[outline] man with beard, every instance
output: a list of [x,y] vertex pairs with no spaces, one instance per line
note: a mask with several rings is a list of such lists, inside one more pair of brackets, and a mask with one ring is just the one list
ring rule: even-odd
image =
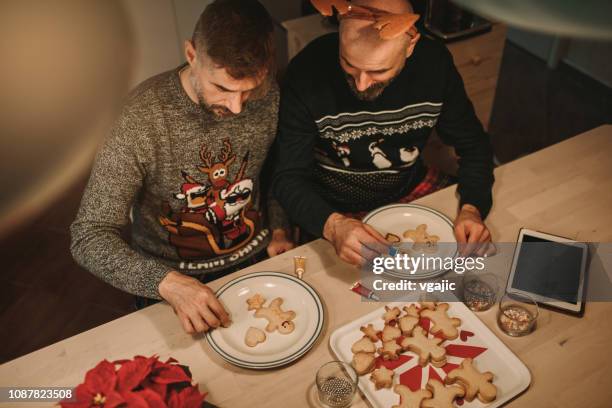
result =
[[[448,185],[449,178],[423,164],[420,154],[434,128],[445,143],[453,146],[459,156],[458,189],[460,204],[454,227],[455,234],[465,253],[484,251],[492,237],[483,222],[492,204],[493,165],[490,141],[475,114],[451,55],[444,45],[419,35],[413,27],[395,38],[384,39],[379,25],[366,18],[351,18],[350,12],[340,17],[339,34],[329,34],[314,41],[291,61],[281,92],[278,143],[278,159],[272,190],[291,218],[310,234],[323,237],[332,242],[339,256],[347,262],[358,265],[384,251],[388,242],[375,230],[359,221],[366,212],[380,206],[396,202],[408,202]],[[394,16],[413,12],[408,0],[354,0],[350,4],[378,15]]]
[[[101,279],[120,289],[137,295],[140,307],[164,298],[173,308],[187,333],[201,332],[230,323],[230,317],[206,282],[255,263],[265,255],[273,256],[293,247],[285,231],[286,221],[279,205],[270,200],[265,205],[259,178],[270,146],[276,134],[279,93],[274,81],[273,21],[261,4],[254,0],[216,0],[206,8],[200,17],[191,40],[185,43],[186,64],[146,80],[130,94],[121,114],[97,156],[77,217],[71,227],[72,239],[71,250],[77,262]],[[131,220],[131,244],[122,239],[120,232]]]

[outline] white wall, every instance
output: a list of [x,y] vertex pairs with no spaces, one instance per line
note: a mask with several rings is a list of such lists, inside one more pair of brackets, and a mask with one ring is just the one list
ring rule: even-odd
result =
[[[183,52],[184,40],[191,38],[197,19],[205,8],[213,0],[121,0],[125,7],[130,20],[134,38],[136,54],[136,60],[131,85],[134,86],[152,76],[175,67],[184,62]],[[276,40],[279,56],[279,64],[282,68],[286,63],[286,34],[280,25],[282,21],[299,17],[301,9],[300,0],[260,0],[270,13],[277,24]]]
[[196,22],[203,9],[213,0],[121,0],[130,19],[135,44],[136,58],[132,80],[132,87],[152,76],[175,67],[184,62],[183,51],[184,40],[191,37]]
[[177,66],[181,60],[181,54],[178,48],[177,29],[174,8],[171,0],[121,0],[131,21],[136,59],[131,84],[135,85],[152,76]]
[[182,51],[184,40],[191,39],[196,22],[206,6],[212,2],[212,0],[173,0],[174,8],[176,16],[178,41]]

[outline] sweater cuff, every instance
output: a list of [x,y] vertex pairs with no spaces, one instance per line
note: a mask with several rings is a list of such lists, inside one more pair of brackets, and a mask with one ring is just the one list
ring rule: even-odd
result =
[[289,230],[291,225],[288,220],[287,216],[285,212],[280,205],[275,199],[271,198],[268,202],[268,210],[267,208],[268,216],[268,227],[270,230],[272,232],[277,229]]
[[301,226],[309,233],[319,238],[323,237],[323,232],[325,224],[330,215],[336,211],[332,207],[327,207],[321,209],[314,214],[312,216],[308,223]]
[[481,215],[482,220],[484,221],[488,215],[491,209],[492,205],[492,194],[479,195],[469,194],[470,195],[461,196],[460,203],[460,210],[465,204],[469,204],[475,206],[479,211]]
[[142,292],[139,295],[147,298],[159,300],[164,300],[159,293],[159,286],[161,282],[167,275],[169,273],[175,269],[168,266],[158,262],[151,260],[151,264],[148,270],[148,276],[149,284],[144,287]]

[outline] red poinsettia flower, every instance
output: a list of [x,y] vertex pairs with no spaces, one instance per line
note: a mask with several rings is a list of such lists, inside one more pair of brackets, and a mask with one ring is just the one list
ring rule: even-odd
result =
[[184,382],[191,383],[191,378],[179,364],[171,364],[177,360],[171,359],[164,363],[157,360],[154,364],[149,378],[151,382],[159,384],[172,384]]
[[171,390],[167,403],[169,408],[201,408],[206,395],[199,392],[196,386],[189,387],[185,388],[180,391]]
[[127,392],[122,395],[127,403],[127,407],[132,408],[167,408],[167,405],[161,397],[155,391],[148,389],[144,389],[139,391],[133,392]]
[[157,357],[155,356],[148,358],[141,356],[137,356],[132,360],[115,361],[114,364],[120,364],[120,368],[117,372],[117,391],[121,393],[125,393],[133,390],[140,386],[141,384],[150,374],[154,365],[157,361]]
[[176,360],[171,358],[164,362],[159,361],[158,356],[149,357],[137,356],[130,360],[118,360],[111,363],[105,360],[87,373],[85,382],[76,388],[76,401],[64,401],[59,404],[64,408],[166,408],[171,407],[200,408],[206,395],[199,392],[196,386],[191,384],[191,374],[188,368],[177,364]]
[[115,365],[106,360],[104,360],[95,367],[86,373],[85,382],[77,387],[75,391],[75,402],[64,401],[60,402],[61,408],[114,408],[119,406],[125,402],[123,398],[115,389],[117,381],[117,376],[115,370]]
[[167,398],[168,389],[170,385],[175,384],[185,383],[185,385],[191,385],[191,376],[186,372],[184,368],[178,365],[172,364],[178,362],[174,359],[170,358],[164,363],[156,359],[154,363],[150,374],[141,384],[143,388],[155,391],[165,401]]

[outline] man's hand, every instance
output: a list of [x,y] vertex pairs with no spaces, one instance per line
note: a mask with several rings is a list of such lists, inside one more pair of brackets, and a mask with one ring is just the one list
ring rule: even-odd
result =
[[334,213],[329,216],[324,226],[323,236],[334,245],[337,255],[343,260],[354,265],[361,266],[381,254],[386,253],[390,244],[380,233],[370,226],[361,222],[338,213]]
[[460,250],[461,256],[468,256],[474,254],[482,256],[495,247],[488,244],[492,241],[490,232],[483,222],[479,211],[475,206],[468,204],[464,204],[461,209],[454,223],[454,231]]
[[294,248],[294,244],[289,238],[289,234],[283,229],[275,229],[273,232],[271,241],[267,248],[267,252],[269,257],[273,257],[283,253]]
[[232,323],[227,312],[209,287],[203,284],[198,280],[175,271],[171,271],[161,282],[158,289],[161,296],[164,299],[172,306],[180,321],[185,331],[190,334],[205,332],[212,328],[216,328],[220,326],[227,327]]

